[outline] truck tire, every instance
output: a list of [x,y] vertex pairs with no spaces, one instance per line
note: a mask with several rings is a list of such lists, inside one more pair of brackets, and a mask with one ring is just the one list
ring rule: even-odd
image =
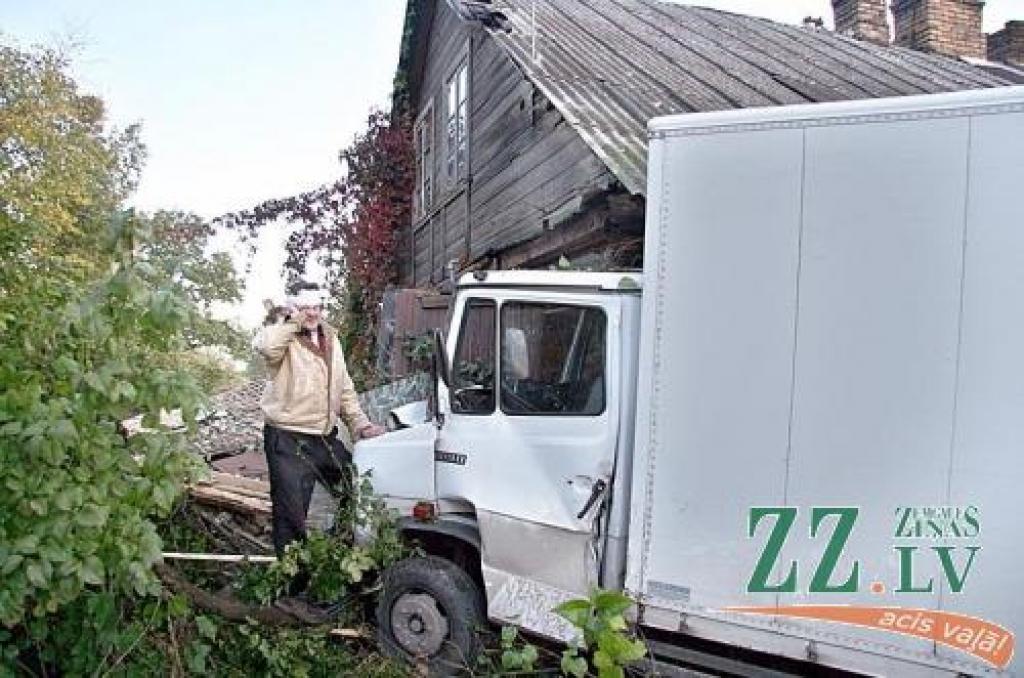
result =
[[426,661],[433,675],[456,675],[473,668],[482,648],[480,636],[487,626],[482,594],[475,582],[466,572],[449,561],[435,556],[408,558],[394,564],[384,573],[382,590],[377,605],[378,640],[385,653],[411,662]]

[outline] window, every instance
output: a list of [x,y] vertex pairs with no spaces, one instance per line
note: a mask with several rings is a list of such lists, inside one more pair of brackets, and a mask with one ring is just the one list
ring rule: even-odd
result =
[[606,316],[600,308],[519,302],[503,304],[501,315],[501,404],[504,412],[516,415],[560,414],[565,415],[600,415],[605,409],[605,366]]
[[463,414],[491,414],[495,408],[494,374],[495,370],[495,304],[493,300],[470,299],[466,302],[460,334],[452,367],[451,406],[453,412]]
[[447,175],[452,181],[466,176],[467,142],[468,59],[464,59],[447,83],[446,154]]
[[427,215],[433,202],[433,110],[432,102],[429,102],[421,114],[414,128],[414,140],[416,155],[416,185],[414,199],[414,216],[418,218]]

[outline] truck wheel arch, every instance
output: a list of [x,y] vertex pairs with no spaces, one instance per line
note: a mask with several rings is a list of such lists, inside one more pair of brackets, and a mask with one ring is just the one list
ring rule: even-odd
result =
[[484,586],[481,567],[481,537],[475,521],[453,521],[442,518],[429,522],[419,521],[408,517],[399,518],[399,529],[404,540],[422,549],[426,554],[443,558],[455,564],[465,571],[484,592]]

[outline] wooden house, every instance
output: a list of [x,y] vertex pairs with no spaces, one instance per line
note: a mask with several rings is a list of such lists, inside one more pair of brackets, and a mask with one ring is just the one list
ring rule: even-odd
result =
[[[1024,80],[1021,70],[981,60],[940,53],[947,43],[928,44],[908,27],[895,26],[909,46],[889,45],[886,0],[834,0],[837,31],[829,31],[813,20],[801,26],[659,0],[409,0],[396,87],[415,117],[416,177],[413,218],[403,236],[399,258],[402,284],[421,288],[439,282],[449,269],[547,267],[565,257],[577,264],[603,268],[640,266],[646,190],[646,123],[652,117],[674,113],[916,94],[1005,85]],[[922,21],[905,7],[923,0],[899,0],[908,21]]]

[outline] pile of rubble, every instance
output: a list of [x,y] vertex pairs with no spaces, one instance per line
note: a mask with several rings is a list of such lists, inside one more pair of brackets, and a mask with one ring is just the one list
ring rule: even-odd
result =
[[192,440],[192,448],[215,470],[251,478],[267,480],[267,469],[263,451],[263,420],[260,403],[265,386],[264,380],[253,380],[211,397],[209,413],[198,422],[198,430]]

